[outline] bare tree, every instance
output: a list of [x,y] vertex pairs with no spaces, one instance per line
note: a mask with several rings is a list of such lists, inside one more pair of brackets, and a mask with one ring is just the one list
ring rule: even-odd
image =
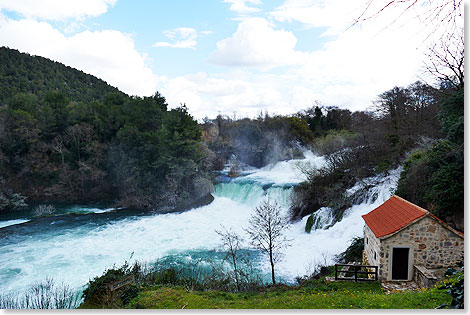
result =
[[249,226],[245,231],[249,234],[252,245],[264,253],[268,255],[271,267],[272,283],[276,285],[275,276],[275,264],[283,259],[283,250],[288,246],[290,241],[284,236],[284,232],[289,228],[289,221],[287,217],[281,214],[281,207],[275,202],[271,202],[268,200],[264,200],[259,206],[255,208],[253,213],[249,221]]
[[442,84],[447,87],[455,89],[462,89],[464,86],[464,30],[462,28],[457,32],[448,34],[437,43],[432,44],[427,55],[429,60],[425,65],[426,70]]
[[413,9],[419,8],[416,18],[418,18],[427,26],[434,25],[434,28],[429,28],[431,32],[436,28],[443,23],[446,23],[452,27],[454,27],[458,24],[457,19],[463,16],[463,0],[366,0],[363,11],[354,21],[353,25],[362,22],[370,20],[376,17],[384,12],[395,8],[400,10],[395,20],[399,19],[403,14]]
[[216,232],[221,238],[223,246],[227,253],[226,259],[228,259],[233,268],[235,281],[238,292],[241,288],[241,281],[240,277],[241,271],[238,263],[239,257],[238,253],[243,243],[243,239],[235,232],[232,229],[228,230],[222,226],[222,230],[216,230]]

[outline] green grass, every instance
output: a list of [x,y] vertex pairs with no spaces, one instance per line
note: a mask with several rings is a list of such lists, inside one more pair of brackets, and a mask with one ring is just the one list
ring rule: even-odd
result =
[[396,293],[388,295],[383,293],[378,283],[352,283],[348,282],[332,283],[321,281],[312,282],[299,288],[295,287],[272,288],[263,292],[251,293],[230,293],[218,291],[190,291],[180,287],[158,287],[141,291],[138,296],[129,303],[128,308],[165,309],[179,309],[183,308],[192,309],[432,309],[445,303],[450,303],[450,296],[443,290],[435,289]]

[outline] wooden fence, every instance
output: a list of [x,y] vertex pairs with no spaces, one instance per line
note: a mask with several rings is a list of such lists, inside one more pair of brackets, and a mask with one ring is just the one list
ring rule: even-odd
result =
[[[377,281],[378,277],[378,266],[361,265],[341,264],[335,264],[335,281],[340,280],[350,280],[348,281],[354,280],[355,282],[360,281]],[[373,275],[375,277],[370,278],[369,275]],[[368,271],[372,269],[375,271]],[[364,268],[366,270],[361,270]]]

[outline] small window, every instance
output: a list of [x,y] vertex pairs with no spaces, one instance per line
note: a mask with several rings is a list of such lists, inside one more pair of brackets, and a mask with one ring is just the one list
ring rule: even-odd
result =
[[377,258],[376,252],[374,250],[374,260],[378,259]]
[[368,244],[368,239],[369,238],[365,237],[366,241],[366,244]]

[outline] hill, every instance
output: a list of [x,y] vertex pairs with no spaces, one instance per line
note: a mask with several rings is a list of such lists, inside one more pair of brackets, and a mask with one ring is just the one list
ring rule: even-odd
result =
[[102,100],[106,94],[118,92],[121,93],[117,88],[111,86],[104,81],[81,71],[49,59],[20,52],[16,50],[5,47],[0,47],[0,104],[4,103],[11,97],[19,93],[27,93],[36,95],[41,98],[48,92],[52,90],[57,90],[64,94],[67,98],[81,102],[90,102],[96,100]]
[[197,123],[189,114],[185,106],[169,110],[165,98],[157,92],[151,97],[128,96],[100,79],[59,63],[40,57],[32,56],[4,47],[0,49],[0,212],[24,205],[18,193],[32,201],[45,202],[63,201],[68,202],[101,202],[112,200],[118,205],[141,208],[175,210],[210,201],[211,184],[204,163],[205,154],[201,145],[201,130]]

